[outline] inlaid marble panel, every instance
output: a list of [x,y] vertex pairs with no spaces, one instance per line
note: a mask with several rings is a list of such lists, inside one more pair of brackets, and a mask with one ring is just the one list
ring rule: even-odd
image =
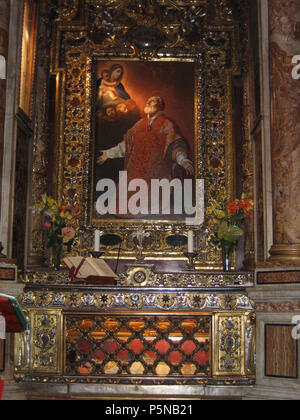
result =
[[300,0],[289,0],[284,2],[280,0],[270,0],[269,5],[270,45],[270,78],[271,100],[271,131],[272,153],[273,201],[274,223],[274,243],[287,245],[300,244],[300,232],[297,227],[300,223],[300,146],[299,135],[300,123],[299,104],[300,86],[299,81],[292,79],[292,56],[299,53],[300,45],[299,35],[296,31],[297,23],[300,18]]
[[298,354],[297,341],[293,339],[292,334],[293,325],[275,325],[267,324],[265,327],[265,376],[288,378],[298,378]]

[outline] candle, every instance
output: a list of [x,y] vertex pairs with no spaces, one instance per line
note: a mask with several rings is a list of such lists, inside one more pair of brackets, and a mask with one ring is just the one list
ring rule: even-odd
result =
[[100,250],[100,232],[101,231],[97,230],[96,229],[95,234],[94,248],[94,252],[99,252]]
[[6,322],[5,317],[1,316],[1,312],[0,315],[0,338],[1,340],[5,340],[6,338]]
[[194,244],[193,231],[188,231],[188,251],[189,253],[193,253],[194,251]]

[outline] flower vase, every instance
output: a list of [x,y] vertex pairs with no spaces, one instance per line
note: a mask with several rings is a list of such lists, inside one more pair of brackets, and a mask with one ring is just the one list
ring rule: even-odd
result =
[[62,245],[57,245],[59,246],[53,247],[51,249],[51,267],[56,271],[60,270],[61,266],[62,252]]
[[224,243],[223,242],[221,246],[222,254],[222,260],[223,270],[224,272],[228,272],[231,271],[232,260],[233,250],[232,244]]

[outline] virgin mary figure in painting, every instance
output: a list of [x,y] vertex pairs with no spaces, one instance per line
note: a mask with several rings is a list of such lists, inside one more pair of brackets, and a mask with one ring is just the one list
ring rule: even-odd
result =
[[97,106],[97,110],[101,110],[104,116],[105,116],[107,108],[112,107],[116,108],[120,104],[126,105],[127,109],[131,114],[135,112],[135,117],[137,118],[138,111],[135,102],[131,98],[121,81],[124,74],[124,70],[122,64],[114,64],[108,69],[104,69],[101,74],[102,77],[97,81],[98,91]]
[[[136,103],[132,100],[121,81],[123,77],[124,71],[123,66],[119,64],[114,64],[107,68],[102,69],[101,73],[101,77],[97,82],[98,92],[96,106],[96,149],[103,148],[104,150],[118,144],[120,138],[139,120],[140,116]],[[103,173],[109,173],[112,179],[117,180],[119,172],[124,166],[124,157],[120,157],[113,162],[107,162],[103,168]]]

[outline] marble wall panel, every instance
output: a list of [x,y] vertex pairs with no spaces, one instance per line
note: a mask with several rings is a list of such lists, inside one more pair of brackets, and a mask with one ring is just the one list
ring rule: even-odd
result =
[[300,0],[269,0],[270,49],[270,79],[271,101],[271,131],[272,153],[273,201],[274,225],[274,243],[284,245],[300,245],[300,239],[300,214],[300,117],[299,110],[300,82],[292,78],[292,57],[300,51],[300,42],[299,35],[296,29],[300,18]]
[[265,324],[265,375],[273,377],[291,378],[296,379],[298,378],[298,358],[297,341],[292,338],[292,333],[293,325],[277,325]]

